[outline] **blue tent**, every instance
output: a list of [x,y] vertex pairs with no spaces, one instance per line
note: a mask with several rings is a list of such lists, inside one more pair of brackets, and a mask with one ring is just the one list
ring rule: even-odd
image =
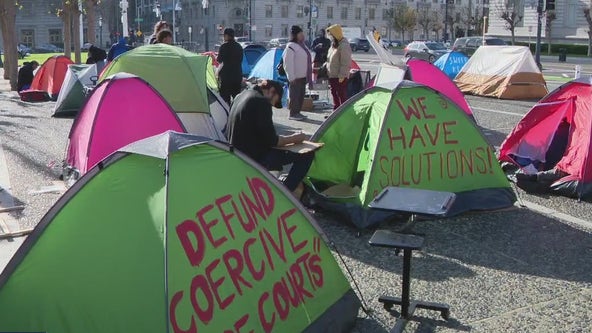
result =
[[287,81],[287,77],[278,75],[277,67],[282,57],[283,49],[279,48],[272,48],[263,55],[257,62],[253,68],[248,78],[249,79],[255,78],[260,79],[264,79],[280,81]]
[[253,68],[259,59],[267,52],[266,48],[260,45],[255,45],[248,45],[243,48],[244,54],[242,64],[242,71],[244,76],[249,77],[250,74]]
[[448,76],[452,79],[454,79],[469,59],[467,56],[460,52],[456,52],[452,51],[441,56],[434,64],[437,67],[441,70]]

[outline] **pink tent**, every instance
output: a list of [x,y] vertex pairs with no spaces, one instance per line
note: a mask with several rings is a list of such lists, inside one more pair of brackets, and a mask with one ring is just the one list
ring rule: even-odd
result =
[[435,66],[427,61],[415,59],[411,59],[407,62],[408,72],[412,81],[423,84],[445,95],[454,102],[468,115],[472,117],[473,115],[472,111],[465,98],[464,95],[452,80],[443,72]]
[[71,128],[67,153],[67,163],[81,175],[85,173],[103,159],[119,149],[133,142],[170,130],[181,132],[187,132],[171,107],[159,93],[144,80],[136,76],[125,73],[119,73],[105,80],[95,88],[83,107]]

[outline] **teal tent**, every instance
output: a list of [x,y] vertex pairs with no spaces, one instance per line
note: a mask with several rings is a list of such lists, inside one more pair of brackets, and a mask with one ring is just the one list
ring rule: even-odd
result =
[[98,79],[97,67],[95,64],[91,65],[80,64],[82,65],[73,64],[68,66],[68,70],[61,88],[54,110],[54,116],[56,117],[73,115],[77,114],[84,103],[86,95],[85,92],[85,88],[91,88],[95,86]]

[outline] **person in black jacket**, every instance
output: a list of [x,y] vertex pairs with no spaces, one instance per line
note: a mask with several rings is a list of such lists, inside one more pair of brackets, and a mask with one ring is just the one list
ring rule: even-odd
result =
[[331,41],[327,38],[325,34],[325,30],[321,29],[317,38],[313,41],[312,46],[313,50],[315,53],[315,57],[313,62],[314,66],[312,67],[317,68],[324,64],[327,60],[328,51],[331,45]]
[[303,190],[302,181],[306,175],[314,159],[314,152],[300,154],[286,150],[274,149],[276,147],[280,147],[292,144],[300,143],[308,137],[302,133],[296,133],[286,136],[278,135],[275,129],[273,121],[272,106],[282,108],[283,85],[276,81],[268,80],[262,82],[251,89],[246,90],[237,95],[231,107],[227,127],[227,136],[231,145],[257,162],[268,170],[282,171],[284,165],[293,164],[284,182],[285,186],[299,199]]
[[17,91],[19,92],[23,90],[29,89],[33,80],[34,76],[34,72],[40,64],[36,61],[29,62],[25,62],[21,68],[18,73],[17,84]]
[[217,60],[221,67],[219,72],[220,90],[221,97],[230,105],[231,99],[240,93],[242,84],[242,72],[243,50],[242,46],[234,40],[234,29],[230,28],[226,28],[224,31],[224,42],[221,46],[218,53]]
[[86,63],[87,64],[95,64],[101,61],[104,61],[107,57],[107,52],[104,50],[96,46],[92,45],[91,44],[88,50],[88,57]]

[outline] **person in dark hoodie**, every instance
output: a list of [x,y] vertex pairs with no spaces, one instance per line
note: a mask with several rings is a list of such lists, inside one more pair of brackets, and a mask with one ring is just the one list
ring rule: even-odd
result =
[[125,38],[121,38],[118,43],[115,44],[111,47],[107,56],[107,61],[111,61],[117,57],[118,56],[130,50],[131,48],[127,45],[126,40]]
[[88,50],[88,57],[86,63],[87,64],[95,64],[106,59],[107,55],[106,51],[94,45],[90,45],[89,49]]
[[34,72],[40,64],[36,61],[29,62],[25,62],[21,68],[18,73],[17,84],[17,91],[19,92],[23,90],[29,89],[33,80],[34,76]]

